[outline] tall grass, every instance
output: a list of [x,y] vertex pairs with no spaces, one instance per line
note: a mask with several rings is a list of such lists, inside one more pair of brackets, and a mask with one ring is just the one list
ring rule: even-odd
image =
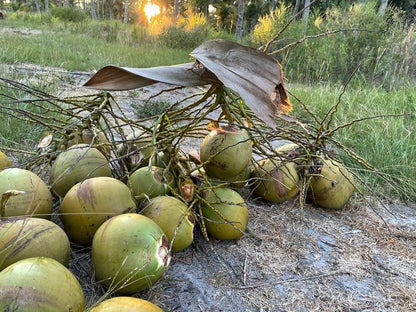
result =
[[[366,160],[378,170],[399,183],[405,190],[411,183],[413,190],[416,185],[416,165],[413,161],[416,157],[416,139],[415,135],[416,123],[416,85],[407,85],[388,91],[380,87],[357,87],[347,88],[346,92],[342,95],[338,110],[330,127],[330,130],[356,120],[364,120],[341,129],[334,134],[334,138]],[[343,89],[332,85],[319,85],[307,86],[303,84],[290,85],[290,91],[321,119],[322,119],[337,101]],[[366,171],[344,154],[339,155],[351,166],[355,167],[373,191],[380,193],[387,190],[391,193],[392,189],[387,184],[374,174]],[[301,105],[295,105],[293,114],[301,119],[306,118],[306,124],[317,124],[305,112]]]
[[[32,63],[44,66],[49,66],[62,67],[69,70],[86,70],[97,69],[106,65],[111,64],[122,66],[137,67],[145,67],[176,64],[190,61],[189,51],[169,48],[163,48],[137,42],[130,44],[121,44],[115,40],[103,40],[98,36],[93,36],[89,34],[75,33],[70,33],[66,31],[60,30],[51,31],[43,29],[40,34],[26,35],[22,32],[5,32],[2,36],[2,44],[0,47],[0,62],[9,64],[22,63]],[[109,36],[107,34],[100,33],[100,36]]]
[[[286,74],[292,81],[303,82],[318,82],[343,83],[354,70],[358,67],[357,74],[373,84],[388,86],[402,82],[409,79],[416,79],[416,69],[414,65],[416,41],[414,33],[414,25],[406,23],[404,15],[400,11],[390,8],[382,18],[377,13],[377,2],[373,1],[355,3],[346,8],[336,7],[329,9],[323,14],[312,11],[306,29],[303,20],[297,20],[290,25],[272,46],[271,50],[277,50],[306,36],[316,36],[320,34],[343,30],[338,33],[313,39],[308,39],[301,44],[278,54],[277,57],[285,69]],[[276,8],[273,15],[262,17],[248,38],[249,42],[254,46],[260,46],[272,38],[292,16],[292,8],[283,4]]]

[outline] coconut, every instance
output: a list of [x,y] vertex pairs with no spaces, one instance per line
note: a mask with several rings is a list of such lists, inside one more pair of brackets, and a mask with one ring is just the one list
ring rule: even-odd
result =
[[166,235],[169,242],[172,246],[172,252],[177,252],[183,250],[193,243],[193,232],[195,224],[195,219],[192,213],[188,208],[188,206],[178,199],[171,196],[160,196],[152,199],[150,204],[145,207],[140,213],[150,218],[160,226]]
[[112,176],[111,169],[104,155],[97,149],[93,148],[86,144],[79,144],[71,147],[59,154],[52,166],[50,173],[50,183],[54,192],[62,198],[72,186],[88,178],[99,177],[103,176],[110,177]]
[[16,262],[0,272],[0,311],[31,312],[55,312],[60,311],[83,312],[85,304],[84,297],[81,286],[76,278],[67,268],[57,261],[53,259],[45,257],[33,257]]
[[231,240],[240,238],[245,232],[248,221],[248,208],[243,198],[235,191],[228,188],[221,187],[208,190],[205,195],[205,200],[202,205],[202,214],[204,218],[205,226],[208,234],[220,240]]
[[95,234],[92,244],[92,261],[94,265],[95,276],[104,286],[121,294],[131,294],[148,288],[159,280],[170,262],[169,246],[168,241],[162,230],[156,223],[146,216],[132,213],[127,213],[113,217],[102,224]]
[[52,258],[64,265],[68,265],[70,250],[70,245],[68,237],[60,227],[51,221],[39,218],[22,217],[18,218],[8,218],[0,223],[0,271],[6,267],[20,260],[32,257],[40,257],[40,256]]
[[132,297],[113,297],[115,298],[108,299],[102,302],[96,306],[91,309],[90,312],[140,312],[140,311],[147,312],[164,312],[158,306],[146,300],[138,298]]
[[8,168],[0,171],[0,195],[2,195],[0,207],[1,216],[5,217],[16,216],[34,216],[49,219],[52,212],[52,208],[53,204],[52,200],[52,196],[46,184],[42,179],[32,172],[24,169],[16,168]]
[[320,207],[330,209],[339,209],[343,208],[351,196],[354,190],[354,186],[352,183],[354,179],[351,173],[340,162],[328,159],[326,159],[322,165],[315,169],[319,175],[312,176],[309,184],[308,195],[311,200]]
[[211,131],[204,139],[200,147],[200,159],[207,175],[213,178],[227,181],[232,178],[238,175],[242,172],[247,169],[251,161],[252,155],[252,145],[249,134],[245,130],[241,130],[233,126],[225,126]]
[[130,181],[133,193],[136,199],[151,198],[168,194],[172,188],[176,187],[176,182],[173,175],[168,171],[162,168],[154,166],[149,167],[143,167],[136,170],[130,177]]
[[12,165],[12,164],[10,160],[7,156],[7,155],[0,151],[0,170],[5,168],[13,166]]
[[254,187],[254,194],[262,198],[271,202],[281,203],[295,196],[299,191],[299,183],[300,179],[296,169],[296,164],[292,161],[287,162],[274,159],[265,159],[260,161],[255,167],[253,173],[255,180],[253,187]]
[[65,232],[67,233],[71,241],[85,245],[90,245],[92,241],[94,234],[101,224],[111,217],[120,214],[134,211],[136,207],[135,201],[129,188],[125,184],[118,180],[110,177],[97,177],[88,179],[73,186],[66,194],[60,206],[59,215],[64,227]]
[[126,140],[122,143],[118,149],[118,152],[125,162],[127,167],[130,169],[138,168],[147,165],[149,160],[152,155],[152,148],[151,144],[152,140],[152,137],[145,133],[141,131],[136,130],[126,136]]

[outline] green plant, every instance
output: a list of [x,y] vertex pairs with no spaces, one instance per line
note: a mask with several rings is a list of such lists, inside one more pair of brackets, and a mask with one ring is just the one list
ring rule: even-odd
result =
[[71,22],[81,22],[85,20],[86,19],[86,15],[83,11],[79,9],[74,7],[60,6],[55,6],[51,8],[50,9],[50,14],[54,17],[58,18],[62,21]]
[[157,100],[159,101],[149,101],[145,103],[140,105],[134,104],[132,104],[132,107],[136,109],[136,116],[139,118],[144,118],[151,117],[159,115],[164,112],[167,108],[171,106],[171,103],[167,101],[161,100]]

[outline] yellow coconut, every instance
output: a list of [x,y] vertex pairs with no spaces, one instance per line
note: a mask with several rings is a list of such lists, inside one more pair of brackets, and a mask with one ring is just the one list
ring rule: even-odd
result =
[[259,162],[255,167],[253,173],[253,178],[255,178],[254,186],[254,194],[262,198],[271,202],[281,203],[295,196],[299,191],[299,183],[300,179],[296,169],[296,164],[293,162],[288,162],[270,159],[266,159]]
[[86,144],[79,144],[71,147],[59,154],[55,161],[53,162],[50,174],[50,183],[54,192],[58,195],[62,197],[66,194],[69,189],[76,184],[89,178],[105,176],[106,177],[111,177],[112,175],[111,169],[105,156],[97,149],[93,148]]
[[109,177],[98,177],[87,179],[75,185],[66,193],[59,210],[61,220],[64,226],[64,230],[68,235],[71,241],[85,245],[90,245],[94,235],[99,226],[108,219],[116,215],[128,212],[132,212],[136,209],[136,204],[131,192],[127,185],[116,179]]
[[113,297],[115,298],[108,299],[102,302],[96,306],[91,309],[90,312],[164,312],[158,306],[148,301],[139,298],[131,297]]
[[94,265],[95,276],[105,287],[110,288],[121,294],[131,294],[148,288],[159,280],[170,262],[169,246],[168,241],[162,229],[153,221],[149,218],[145,216],[133,213],[129,213],[112,217],[101,225],[95,234],[92,245],[92,261]]
[[10,160],[7,156],[7,155],[0,151],[0,170],[5,168],[13,166],[12,165],[12,164]]
[[51,215],[53,203],[52,200],[52,196],[47,186],[43,180],[31,171],[18,168],[6,168],[0,172],[0,191],[1,199],[0,208],[1,216],[5,217],[16,216],[34,216],[49,219]]
[[68,264],[70,252],[70,245],[68,237],[60,227],[51,221],[39,218],[23,217],[17,218],[8,218],[0,223],[0,271],[12,264],[20,260],[33,257],[40,257],[40,256],[52,258],[66,266]]
[[243,198],[234,190],[227,188],[214,188],[207,191],[205,195],[205,200],[202,205],[202,212],[204,219],[206,229],[208,234],[220,240],[230,240],[239,238],[244,234],[249,219],[247,206]]
[[351,183],[354,179],[352,174],[340,162],[328,159],[326,159],[323,164],[316,169],[318,175],[312,177],[310,181],[308,196],[314,203],[323,208],[332,209],[339,209],[343,208],[351,196],[354,190],[354,185]]
[[252,154],[252,145],[249,134],[244,130],[239,129],[233,126],[225,126],[211,131],[204,139],[200,147],[200,159],[207,175],[215,179],[223,180],[227,181],[243,172],[251,162]]
[[57,261],[53,259],[45,257],[34,257],[21,260],[9,266],[0,272],[0,311],[29,312],[55,312],[60,311],[83,312],[85,305],[84,297],[82,289],[77,279],[67,268]]
[[183,250],[193,243],[193,231],[195,224],[195,220],[193,215],[186,204],[182,202],[178,199],[171,196],[159,196],[151,200],[150,204],[145,207],[140,213],[148,217],[158,224],[162,229],[167,237],[170,245],[172,243],[172,252],[177,252]]

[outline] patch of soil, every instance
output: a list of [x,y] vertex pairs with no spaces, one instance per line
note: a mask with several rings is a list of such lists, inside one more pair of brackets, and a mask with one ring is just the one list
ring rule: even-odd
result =
[[[158,304],[165,311],[227,311],[231,312],[248,311],[416,311],[416,205],[412,203],[405,205],[396,201],[384,202],[376,199],[354,195],[347,207],[340,211],[327,211],[308,204],[301,210],[296,200],[277,205],[251,198],[246,190],[241,190],[250,210],[249,232],[238,241],[206,241],[200,232],[196,231],[195,244],[184,251],[174,254],[169,268],[163,278],[150,289],[135,295]],[[73,246],[70,268],[81,281],[89,306],[105,295],[105,290],[94,279],[90,256],[90,249]],[[138,90],[113,93],[121,107],[130,117],[134,117],[133,104],[167,87],[159,84]],[[78,73],[74,75],[63,70],[62,75],[71,77],[69,84],[61,84],[61,94],[76,95],[92,92],[78,87],[92,73]],[[183,89],[166,95],[171,102],[196,91],[191,89]],[[188,148],[197,147],[200,142],[190,142]],[[45,75],[50,76],[49,70]]]

